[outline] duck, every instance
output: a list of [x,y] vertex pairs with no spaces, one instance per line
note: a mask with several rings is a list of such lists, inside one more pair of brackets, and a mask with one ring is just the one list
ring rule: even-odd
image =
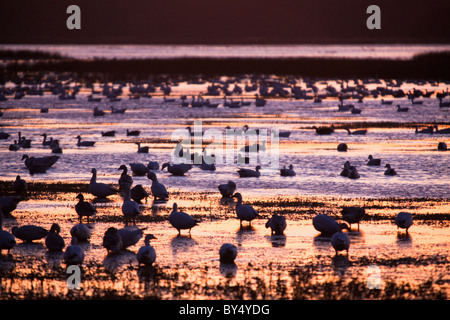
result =
[[275,214],[271,215],[273,216],[266,222],[265,227],[267,228],[271,227],[271,235],[282,235],[287,226],[285,217],[281,215]]
[[192,170],[192,165],[188,164],[180,163],[182,164],[176,164],[164,163],[162,166],[161,171],[165,169],[163,168],[167,168],[167,171],[173,175],[178,176],[184,176],[186,172],[188,172],[191,168]]
[[149,153],[149,146],[147,146],[141,147],[140,145],[141,143],[139,142],[134,143],[138,146],[137,153]]
[[159,199],[160,200],[164,201],[168,200],[169,196],[165,186],[159,182],[155,173],[153,172],[148,172],[147,176],[152,182],[151,191],[155,201]]
[[119,234],[117,229],[113,227],[109,227],[105,233],[103,239],[102,246],[105,247],[108,253],[117,253],[121,251],[123,246],[121,237]]
[[91,171],[92,175],[89,186],[88,191],[90,193],[96,197],[102,199],[117,193],[118,191],[114,188],[104,183],[100,183],[96,181],[97,177],[97,171],[94,167]]
[[86,147],[95,146],[93,145],[97,142],[93,141],[81,141],[81,136],[79,135],[75,138],[78,140],[77,145],[79,147]]
[[226,184],[222,184],[218,186],[218,189],[221,194],[223,198],[232,198],[236,190],[236,183],[230,180]]
[[128,129],[126,130],[127,136],[139,136],[141,132],[142,131],[137,130],[133,130],[131,131]]
[[118,181],[119,187],[119,191],[123,191],[127,189],[127,188],[130,189],[133,183],[133,180],[131,176],[127,174],[127,166],[122,164],[118,169],[119,170],[123,170],[120,177]]
[[8,254],[9,254],[11,249],[16,245],[16,241],[14,235],[10,233],[7,231],[3,230],[3,216],[1,212],[2,208],[0,204],[0,255],[2,250],[7,250]]
[[220,247],[219,252],[220,263],[226,263],[233,264],[237,256],[237,247],[234,245],[230,243],[225,243]]
[[141,204],[143,199],[144,199],[151,195],[145,190],[141,184],[138,184],[130,190],[130,194],[131,198],[132,199],[139,204]]
[[374,156],[370,155],[369,154],[368,159],[367,165],[372,166],[380,166],[381,164],[381,159],[377,158],[373,158],[373,157]]
[[122,240],[122,249],[125,249],[138,243],[141,238],[142,238],[144,229],[138,229],[140,228],[129,230],[131,229],[126,228],[122,228],[118,230],[117,231]]
[[325,214],[319,214],[314,217],[312,221],[313,225],[313,227],[323,235],[328,236],[345,229],[349,230],[349,226],[345,223],[338,223],[331,217]]
[[234,193],[233,197],[238,199],[238,201],[235,208],[238,219],[239,217],[240,223],[240,227],[242,227],[242,223],[243,221],[247,221],[249,222],[249,226],[251,226],[251,221],[258,217],[259,215],[257,211],[250,205],[243,205],[242,202],[242,195],[239,193]]
[[198,222],[188,214],[184,212],[178,210],[177,202],[173,204],[173,209],[168,218],[169,222],[174,228],[178,230],[178,235],[181,235],[181,230],[185,229],[189,229],[189,236],[191,233],[191,229],[199,224],[198,223]]
[[296,176],[296,172],[292,169],[294,168],[292,164],[291,164],[287,170],[284,166],[281,170],[280,168],[280,175],[283,176]]
[[150,240],[157,239],[153,234],[147,234],[145,237],[144,242],[144,246],[140,247],[136,255],[136,259],[137,259],[139,265],[143,264],[145,266],[151,266],[156,260],[156,252],[154,248],[150,245]]
[[360,207],[352,206],[350,207],[344,207],[341,212],[343,217],[343,220],[350,224],[350,228],[351,228],[351,224],[356,223],[357,223],[358,227],[358,232],[359,230],[359,223],[363,218],[365,215],[365,209]]
[[240,177],[255,177],[259,178],[261,174],[260,172],[261,166],[260,167],[259,165],[255,167],[255,170],[241,168],[237,171]]
[[368,132],[367,131],[366,129],[358,130],[351,132],[350,129],[346,128],[345,129],[348,133],[350,135],[364,135]]
[[27,193],[27,184],[25,180],[20,178],[22,177],[19,175],[17,175],[12,187],[16,194],[22,195],[26,195]]
[[65,245],[64,239],[60,236],[60,227],[57,223],[53,223],[45,239],[45,245],[49,251],[61,251],[64,249]]
[[81,223],[77,224],[76,224],[71,228],[70,233],[72,237],[76,238],[77,242],[88,242],[91,236],[91,232],[90,228],[86,225]]
[[76,238],[72,237],[71,244],[66,249],[64,253],[63,258],[67,266],[68,265],[79,265],[83,264],[85,255],[83,250],[77,243],[77,242]]
[[348,252],[350,244],[350,240],[347,234],[342,232],[343,231],[338,231],[332,235],[331,240],[332,247],[335,249],[335,255],[337,256],[339,251],[343,251],[345,250],[348,257]]
[[131,200],[131,190],[128,188],[126,191],[122,206],[122,212],[125,218],[126,225],[127,223],[128,225],[128,219],[132,219],[135,225],[135,220],[136,216],[140,214],[140,211],[139,206],[136,201]]
[[86,201],[84,201],[84,197],[82,193],[78,194],[76,198],[80,201],[75,205],[75,209],[79,217],[80,223],[82,223],[82,219],[84,216],[87,217],[88,224],[89,222],[89,217],[93,217],[97,212],[96,208],[90,203]]
[[387,175],[392,176],[397,175],[397,171],[396,173],[395,169],[391,168],[390,164],[386,164],[385,168],[387,168],[384,173],[384,175]]
[[46,237],[48,233],[48,231],[44,228],[39,226],[33,225],[25,225],[20,227],[14,226],[11,231],[13,235],[17,238],[21,239],[24,242],[32,243],[35,240],[39,240]]
[[396,217],[395,220],[395,224],[397,225],[397,229],[398,228],[406,229],[406,233],[408,233],[408,229],[412,226],[413,222],[413,218],[411,213],[407,212],[399,212]]

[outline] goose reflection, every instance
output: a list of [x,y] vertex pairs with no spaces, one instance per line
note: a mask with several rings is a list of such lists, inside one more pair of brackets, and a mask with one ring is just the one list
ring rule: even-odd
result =
[[238,267],[237,266],[235,262],[229,263],[225,263],[221,262],[219,268],[219,270],[222,276],[229,279],[234,278],[236,275]]
[[412,238],[410,234],[409,233],[399,232],[401,231],[397,232],[396,241],[397,246],[399,247],[403,247],[407,248],[412,246]]
[[344,276],[347,270],[350,265],[350,261],[349,260],[348,255],[335,255],[332,259],[332,264],[334,272],[337,276],[342,277]]
[[139,281],[144,282],[145,287],[145,291],[149,291],[149,282],[153,281],[157,275],[157,271],[154,265],[150,265],[146,266],[144,265],[140,265],[137,270],[137,273]]
[[103,261],[103,265],[105,269],[108,273],[114,274],[118,272],[122,266],[126,265],[130,265],[136,261],[136,253],[129,250],[122,250],[119,252],[111,252],[107,254]]
[[50,267],[53,268],[60,266],[62,262],[63,256],[64,255],[63,251],[48,251],[48,249],[45,253],[45,259]]
[[185,252],[189,250],[191,248],[198,244],[196,240],[194,239],[189,235],[180,235],[178,234],[177,236],[173,237],[170,243],[172,251],[173,256],[176,257],[177,254],[181,252]]
[[287,238],[284,234],[282,235],[274,235],[264,237],[273,245],[271,246],[275,248],[278,247],[285,247]]

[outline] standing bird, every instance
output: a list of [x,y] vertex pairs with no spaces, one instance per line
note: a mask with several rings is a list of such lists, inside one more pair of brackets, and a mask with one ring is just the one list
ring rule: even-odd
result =
[[22,195],[26,195],[27,193],[27,184],[25,180],[21,179],[20,175],[18,175],[17,174],[16,179],[13,183],[13,188],[16,193],[17,194]]
[[126,224],[128,224],[128,219],[132,218],[134,225],[135,223],[135,217],[140,214],[140,211],[139,206],[136,201],[131,200],[131,192],[129,188],[126,190],[126,194],[122,205],[122,212],[125,218]]
[[411,213],[407,212],[399,212],[395,219],[395,223],[399,229],[400,228],[406,229],[406,233],[408,233],[408,229],[412,226],[413,222],[413,218]]
[[321,232],[322,235],[329,236],[344,229],[350,230],[347,224],[345,223],[338,223],[331,217],[325,214],[318,214],[312,220],[314,228],[318,231]]
[[232,264],[236,258],[237,256],[237,250],[236,246],[230,243],[224,243],[220,248],[219,252],[220,262],[223,263],[227,263]]
[[115,227],[112,227],[108,228],[104,235],[103,240],[102,246],[106,248],[108,253],[112,252],[115,253],[119,253],[122,248],[122,239],[120,235],[119,236],[118,231]]
[[99,183],[96,181],[97,177],[97,171],[94,167],[91,171],[92,175],[89,186],[88,191],[88,192],[92,194],[98,198],[102,199],[106,198],[106,197],[117,193],[116,189],[104,183]]
[[[7,250],[9,255],[11,249],[16,245],[15,236],[10,233],[6,231],[3,230],[3,215],[0,209],[0,255],[2,250]],[[1,205],[0,208],[1,210]]]
[[143,199],[147,199],[146,198],[151,195],[145,190],[141,184],[139,184],[132,188],[130,192],[131,198],[139,204],[141,204]]
[[150,240],[154,239],[158,239],[152,235],[154,234],[149,234],[145,236],[144,245],[138,251],[136,255],[137,260],[139,264],[144,264],[142,265],[148,266],[152,265],[155,261],[156,259],[156,252],[154,248],[150,245]]
[[363,208],[353,206],[351,207],[344,207],[341,212],[343,217],[343,220],[349,223],[351,229],[351,224],[356,223],[358,224],[358,232],[359,230],[359,223],[363,218],[365,215],[365,209]]
[[166,201],[169,197],[169,195],[164,185],[159,182],[155,173],[153,172],[149,172],[148,171],[147,176],[152,182],[151,191],[155,201],[159,199],[159,200]]
[[336,257],[338,253],[340,251],[346,251],[348,257],[348,251],[350,244],[350,240],[347,234],[340,231],[338,232],[334,233],[332,237],[331,238],[331,243],[333,247],[335,249],[335,253]]
[[76,198],[80,201],[75,205],[75,209],[79,217],[80,223],[82,223],[82,218],[83,216],[87,217],[88,224],[89,222],[89,217],[91,217],[95,215],[97,211],[95,207],[90,203],[86,201],[84,201],[84,197],[82,193],[78,194]]
[[223,198],[232,198],[236,190],[236,184],[232,181],[228,181],[228,183],[219,185],[218,188]]
[[45,244],[49,251],[62,251],[65,246],[65,244],[64,240],[60,235],[60,227],[57,223],[53,223],[48,234],[47,235],[45,240]]
[[386,164],[385,168],[387,168],[384,173],[384,175],[387,175],[392,176],[397,175],[397,172],[392,168],[391,168],[390,164]]
[[71,241],[71,245],[68,246],[65,251],[64,254],[63,258],[67,266],[68,265],[80,265],[83,263],[85,255],[83,249],[78,245],[77,244],[77,239],[73,237]]
[[188,214],[184,212],[178,210],[177,202],[173,204],[173,209],[168,219],[170,224],[175,228],[178,230],[178,234],[181,235],[181,230],[185,229],[189,229],[189,236],[191,233],[191,229],[199,224],[198,223],[198,222]]
[[122,191],[126,191],[127,189],[131,189],[132,183],[133,185],[133,180],[131,176],[127,174],[127,169],[126,165],[122,165],[117,169],[119,170],[123,170],[120,177],[118,181],[119,185],[119,190]]
[[39,226],[31,225],[25,225],[20,227],[14,226],[12,229],[12,233],[15,237],[20,239],[24,242],[32,243],[34,240],[38,240],[43,238],[47,236],[48,231],[45,229]]
[[266,228],[271,228],[271,235],[282,235],[287,226],[285,217],[281,215],[279,215],[275,213],[267,222],[265,225]]
[[242,221],[245,221],[244,220],[249,222],[249,226],[251,226],[251,221],[255,219],[255,218],[259,216],[258,212],[250,205],[243,205],[242,202],[242,195],[239,193],[235,193],[233,197],[237,198],[239,200],[238,201],[235,208],[237,216],[240,220],[240,225],[242,228]]

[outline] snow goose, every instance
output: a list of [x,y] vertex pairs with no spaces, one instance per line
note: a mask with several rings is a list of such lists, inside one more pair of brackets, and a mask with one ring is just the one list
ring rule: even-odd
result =
[[122,206],[122,212],[125,218],[125,221],[127,225],[128,223],[128,219],[132,218],[134,225],[135,223],[135,217],[140,214],[140,211],[139,206],[136,201],[131,200],[131,192],[129,188],[126,191],[125,197]]
[[154,239],[158,239],[152,234],[148,234],[145,236],[144,245],[138,251],[136,255],[137,260],[140,266],[140,264],[142,264],[146,266],[150,266],[151,265],[155,262],[156,258],[156,252],[154,248],[150,245],[150,240]]
[[138,241],[142,238],[144,229],[138,229],[140,228],[134,229],[123,228],[118,230],[117,231],[122,240],[122,249],[125,249],[138,243]]
[[364,208],[352,206],[353,207],[344,207],[341,212],[343,217],[343,220],[349,223],[351,229],[351,224],[357,223],[358,227],[358,232],[359,230],[359,223],[363,218],[365,215],[365,210]]
[[79,147],[87,147],[94,146],[95,142],[96,141],[81,141],[81,136],[79,135],[75,138],[78,140],[77,145]]
[[22,160],[25,160],[25,166],[29,169],[34,166],[44,167],[48,169],[52,166],[58,161],[60,157],[58,156],[46,156],[37,158],[35,157],[30,157],[26,154],[22,155]]
[[280,169],[280,175],[283,176],[295,176],[296,174],[294,170],[293,169],[293,165],[291,164],[287,170],[284,166],[284,168]]
[[350,163],[351,162],[347,161],[344,163],[344,167],[340,174],[340,176],[343,176],[348,177],[348,176],[350,173]]
[[115,130],[110,130],[112,131],[107,131],[105,132],[101,131],[102,138],[103,137],[114,137],[116,132]]
[[50,138],[50,140],[47,140],[47,135],[48,134],[44,133],[40,135],[43,136],[43,140],[42,145],[45,146],[50,146],[52,144],[53,140],[53,138]]
[[112,227],[108,228],[104,235],[103,240],[102,246],[106,248],[108,253],[112,252],[115,253],[119,253],[122,248],[122,239],[120,235],[119,236],[118,231],[115,227]]
[[105,111],[101,110],[97,107],[95,107],[93,111],[93,116],[97,117],[99,116],[103,116],[105,115]]
[[337,147],[337,151],[342,152],[346,152],[348,149],[348,147],[346,143],[340,143]]
[[396,172],[395,169],[391,168],[390,164],[386,164],[385,168],[387,168],[384,173],[386,175],[393,176],[398,174]]
[[47,235],[45,241],[45,245],[49,251],[62,251],[65,246],[65,243],[63,238],[59,235],[60,231],[60,227],[57,223],[53,223],[48,234]]
[[145,190],[141,184],[139,184],[137,185],[131,189],[130,193],[131,199],[132,199],[139,204],[141,204],[143,199],[144,199],[151,195]]
[[259,166],[256,166],[255,170],[240,168],[238,171],[238,173],[241,178],[244,177],[260,177],[261,174],[260,173],[261,166],[257,165]]
[[2,208],[0,204],[0,253],[1,255],[1,250],[7,250],[9,255],[10,249],[12,249],[16,244],[15,237],[10,233],[6,231],[3,230],[3,216],[1,212]]
[[143,147],[139,146],[142,144],[139,142],[134,143],[138,146],[137,152],[140,153],[149,153],[149,146],[145,146]]
[[417,125],[415,128],[415,133],[418,134],[432,134],[433,132],[433,128],[434,127],[430,126],[424,129],[419,130]]
[[131,188],[132,184],[133,184],[133,180],[131,176],[127,174],[127,168],[125,165],[121,165],[118,169],[119,170],[123,170],[120,177],[118,181],[120,191],[124,191]]
[[314,128],[316,132],[316,134],[321,135],[329,135],[333,133],[334,131],[334,125],[329,126],[331,127],[319,127],[313,126],[313,130]]
[[402,107],[399,105],[397,105],[397,112],[408,112],[409,108],[407,107]]
[[159,170],[160,167],[158,162],[154,161],[149,161],[149,162],[147,166],[148,170]]
[[178,234],[181,235],[181,230],[185,229],[189,229],[189,236],[191,233],[191,229],[196,226],[198,225],[197,221],[188,214],[184,212],[178,210],[177,202],[173,204],[173,209],[168,219],[170,224],[176,229],[178,230]]
[[228,183],[219,185],[218,188],[223,198],[231,198],[234,194],[236,190],[236,184],[232,181],[228,181]]
[[237,198],[239,200],[238,201],[235,208],[238,219],[239,217],[240,223],[241,228],[242,226],[242,221],[248,221],[250,226],[252,220],[259,216],[258,212],[250,205],[243,205],[242,202],[242,195],[239,193],[235,193],[233,197]]
[[439,142],[437,148],[438,151],[447,151],[448,147],[447,149],[447,144],[444,142]]
[[236,246],[230,243],[225,243],[220,247],[219,252],[220,262],[223,263],[234,263],[235,260],[237,256],[237,250]]
[[138,136],[140,135],[140,131],[138,130],[129,131],[129,129],[126,130],[127,136]]
[[71,236],[75,238],[79,242],[85,242],[89,241],[91,235],[91,231],[87,225],[81,223],[73,226],[70,231]]
[[408,229],[412,226],[413,222],[413,218],[411,213],[407,212],[399,212],[395,219],[395,224],[396,224],[398,228],[406,229],[406,233],[408,233]]
[[357,170],[356,167],[352,166],[351,167],[350,165],[349,170],[348,178],[353,179],[359,179],[360,177],[360,175]]
[[437,134],[450,134],[450,128],[442,129],[439,130],[437,125],[434,126],[435,130],[434,133]]
[[88,192],[92,194],[96,197],[101,199],[106,198],[106,197],[117,193],[117,190],[110,186],[104,183],[99,183],[96,181],[97,177],[97,171],[94,167],[91,171],[92,175],[89,186],[88,191]]
[[93,217],[96,213],[97,211],[95,207],[90,203],[86,201],[84,201],[84,197],[82,193],[78,194],[76,198],[80,201],[75,205],[75,209],[79,217],[80,223],[82,223],[82,220],[83,216],[87,217],[88,222],[89,224],[89,217]]
[[159,182],[155,173],[153,172],[148,172],[147,176],[152,182],[151,191],[155,201],[159,199],[165,201],[169,198],[169,195],[164,185],[160,183]]
[[17,194],[22,195],[26,195],[27,193],[27,184],[25,180],[21,179],[20,175],[18,175],[17,174],[16,179],[13,183],[13,188],[16,193]]
[[133,175],[138,176],[142,176],[146,175],[149,169],[148,168],[145,164],[141,163],[129,163],[131,169],[133,173]]
[[314,228],[322,234],[325,235],[331,235],[344,229],[349,229],[348,225],[344,223],[338,223],[331,217],[325,214],[318,214],[312,220]]
[[271,227],[271,235],[282,235],[287,226],[285,217],[281,215],[275,214],[266,222],[265,227],[267,228]]
[[44,238],[47,234],[49,232],[45,229],[39,226],[31,225],[25,225],[20,227],[14,226],[12,229],[12,233],[15,237],[20,239],[24,242],[30,242]]
[[192,170],[192,165],[188,164],[176,164],[164,163],[162,166],[161,171],[165,168],[167,167],[168,172],[176,176],[184,176],[186,172],[188,172],[191,168]]
[[367,165],[374,166],[380,166],[381,164],[381,159],[377,158],[373,158],[373,156],[371,155],[369,155]]
[[346,251],[348,257],[348,251],[350,244],[350,240],[347,234],[342,232],[343,231],[339,231],[335,233],[334,233],[331,238],[331,243],[333,247],[335,250],[335,255],[337,255],[339,251]]
[[67,266],[68,265],[80,265],[83,263],[85,255],[83,249],[78,245],[77,244],[77,239],[73,237],[71,241],[71,245],[69,245],[66,249],[64,253],[63,258]]
[[349,135],[364,135],[368,132],[367,131],[366,129],[358,130],[351,132],[353,131],[349,131],[351,130],[347,128],[344,129],[348,132]]

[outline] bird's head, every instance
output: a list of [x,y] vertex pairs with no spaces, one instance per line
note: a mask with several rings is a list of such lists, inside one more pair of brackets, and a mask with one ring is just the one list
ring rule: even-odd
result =
[[84,199],[83,193],[82,195],[81,193],[77,195],[76,198],[81,200],[82,202]]
[[148,172],[147,174],[147,178],[153,181],[154,181],[155,177],[156,179],[156,174],[153,172]]

